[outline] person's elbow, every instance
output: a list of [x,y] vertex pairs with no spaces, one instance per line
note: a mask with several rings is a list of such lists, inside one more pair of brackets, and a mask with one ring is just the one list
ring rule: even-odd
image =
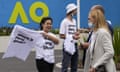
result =
[[114,54],[114,50],[113,49],[110,53],[110,54],[113,58]]
[[111,49],[106,52],[108,53],[110,57],[113,57],[114,55],[114,49]]
[[60,34],[60,38],[63,39],[65,39],[65,34]]
[[56,44],[59,44],[59,39],[57,39],[53,42]]

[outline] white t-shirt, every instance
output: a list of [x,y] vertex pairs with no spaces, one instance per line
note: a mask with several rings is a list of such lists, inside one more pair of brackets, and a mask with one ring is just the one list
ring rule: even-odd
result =
[[76,26],[76,21],[74,18],[71,22],[69,19],[66,18],[62,20],[64,21],[61,22],[60,30],[60,34],[65,34],[66,38],[64,41],[64,47],[65,51],[71,54],[72,56],[75,52],[75,48],[74,44],[76,42],[71,42],[76,40],[73,40],[73,37],[72,37],[76,31],[77,27]]
[[[49,63],[54,63],[55,62],[54,55],[54,46],[55,46],[54,42],[50,41],[52,40],[44,39],[43,37],[43,40],[39,40],[38,38],[38,41],[36,43],[36,47],[35,45],[36,51],[36,59],[42,59],[42,58]],[[56,37],[54,34],[49,32],[48,34],[53,36]],[[42,32],[44,31],[39,31]]]
[[62,20],[64,21],[61,22],[60,29],[60,34],[65,34],[66,36],[67,37],[71,35],[72,37],[73,35],[76,31],[77,27],[76,26],[76,20],[74,18],[71,22],[69,19],[66,18]]

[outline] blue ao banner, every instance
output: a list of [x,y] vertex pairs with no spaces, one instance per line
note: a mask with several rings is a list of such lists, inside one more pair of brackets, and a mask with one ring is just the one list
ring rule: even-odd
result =
[[65,6],[69,3],[74,3],[77,1],[73,0],[67,0],[69,1],[65,0],[0,0],[0,27],[11,27],[15,25],[15,24],[19,24],[26,27],[33,29],[39,29],[39,25],[40,21],[43,16],[48,16],[52,17],[54,22],[53,23],[53,28],[58,28],[61,20],[65,15]]
[[[0,0],[0,27],[12,27],[17,24],[24,26],[28,28],[35,29],[39,29],[39,25],[40,19],[44,16],[49,16],[53,18],[53,28],[59,28],[61,21],[65,16],[66,12],[65,8],[67,4],[71,3],[75,3],[76,5],[76,0]],[[114,0],[114,3],[113,0],[80,0],[80,16],[81,20],[80,18],[81,24],[80,22],[81,26],[80,24],[81,27],[86,27],[84,28],[88,27],[88,14],[91,6],[95,5],[96,4],[100,4],[104,7],[105,11],[105,13],[106,19],[111,20],[111,21],[113,25],[113,26],[117,26],[119,25],[120,27],[120,10],[119,5],[120,1],[118,0]]]

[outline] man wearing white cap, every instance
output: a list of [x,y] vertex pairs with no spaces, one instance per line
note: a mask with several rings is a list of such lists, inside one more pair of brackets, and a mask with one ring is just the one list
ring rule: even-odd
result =
[[77,6],[73,3],[71,3],[67,5],[66,8],[66,16],[62,21],[60,27],[60,38],[63,39],[64,39],[63,52],[62,68],[61,72],[67,72],[68,70],[69,64],[71,67],[71,72],[77,72],[78,57],[78,52],[76,40],[80,39],[79,38],[79,32],[78,34],[77,29],[76,20],[72,17],[75,15],[76,15],[77,10]]

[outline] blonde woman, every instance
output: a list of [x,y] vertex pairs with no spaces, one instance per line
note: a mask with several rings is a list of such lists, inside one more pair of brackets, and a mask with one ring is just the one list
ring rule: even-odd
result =
[[105,17],[104,17],[103,13],[99,10],[91,10],[89,14],[88,19],[89,24],[92,24],[93,28],[93,32],[91,37],[89,41],[90,41],[90,44],[88,49],[87,50],[85,64],[84,68],[84,72],[96,72],[96,70],[98,67],[103,65],[104,67],[105,65],[106,72],[116,72],[116,70],[115,65],[113,59],[114,53],[113,44],[112,46],[112,41],[111,37],[112,38],[110,34],[110,32],[106,23]]

